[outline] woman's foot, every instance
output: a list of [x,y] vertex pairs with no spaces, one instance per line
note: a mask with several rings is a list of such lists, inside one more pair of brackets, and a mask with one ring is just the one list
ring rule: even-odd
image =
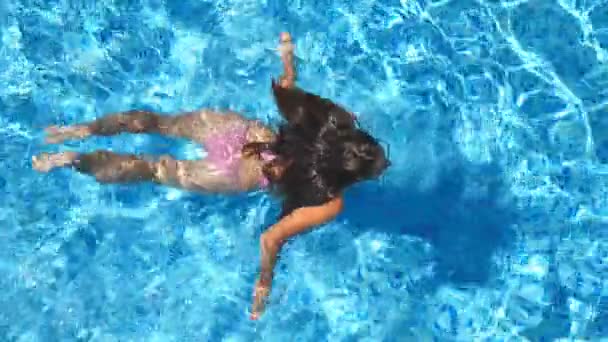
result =
[[59,153],[42,153],[37,156],[32,157],[32,167],[36,170],[42,172],[48,172],[53,169],[59,167],[63,167],[72,164],[77,157],[78,154],[75,152],[61,152]]
[[51,144],[57,144],[69,139],[81,139],[91,135],[89,127],[85,126],[51,126],[46,129],[47,136],[45,142]]

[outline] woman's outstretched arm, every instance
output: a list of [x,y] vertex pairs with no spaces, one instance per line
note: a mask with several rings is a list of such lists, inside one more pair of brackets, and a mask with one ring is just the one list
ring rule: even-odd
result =
[[284,217],[261,236],[260,240],[261,254],[261,269],[259,277],[255,286],[254,299],[251,315],[251,319],[258,319],[264,311],[267,298],[270,292],[274,270],[278,257],[280,251],[285,242],[292,237],[307,231],[317,226],[325,223],[335,218],[341,211],[343,207],[343,198],[340,196],[320,206],[309,207],[305,207],[294,210],[292,213]]
[[283,74],[279,77],[280,82],[279,83],[281,87],[286,88],[292,88],[295,86],[296,74],[294,60],[294,51],[295,47],[292,41],[291,35],[287,32],[283,32],[280,36],[280,45],[279,49],[281,56],[281,60],[283,64]]
[[295,47],[292,41],[291,35],[286,32],[282,32],[280,38],[281,44],[279,48],[283,68],[283,72],[277,83],[273,78],[271,86],[276,103],[281,114],[286,120],[292,124],[301,124],[308,127],[314,131],[317,131],[329,121],[333,121],[337,129],[351,129],[355,127],[355,119],[354,115],[339,105],[330,100],[308,92],[296,86],[296,78],[297,74],[294,60],[295,54]]

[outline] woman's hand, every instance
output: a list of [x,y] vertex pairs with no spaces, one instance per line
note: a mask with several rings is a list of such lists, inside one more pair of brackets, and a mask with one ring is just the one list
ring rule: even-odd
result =
[[292,42],[291,35],[287,32],[283,32],[280,36],[280,44],[278,49],[280,53],[283,66],[283,75],[279,79],[279,83],[281,87],[286,88],[291,88],[295,86],[296,73],[294,63],[294,54],[295,46]]

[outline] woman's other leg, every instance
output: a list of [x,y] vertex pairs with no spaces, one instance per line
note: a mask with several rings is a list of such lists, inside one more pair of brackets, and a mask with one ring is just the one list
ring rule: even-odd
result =
[[46,129],[48,135],[46,139],[46,143],[59,143],[69,139],[82,139],[93,135],[100,136],[110,136],[124,133],[143,134],[141,133],[157,134],[181,138],[185,138],[199,142],[203,141],[208,136],[219,131],[228,125],[234,125],[248,121],[243,117],[235,113],[219,113],[208,110],[201,110],[173,115],[165,115],[148,111],[133,110],[125,112],[108,114],[91,122],[69,126],[52,126]]
[[41,172],[48,172],[57,168],[72,168],[83,174],[92,175],[99,183],[126,183],[151,182],[192,191],[211,193],[227,193],[247,190],[245,185],[240,182],[238,178],[204,160],[176,160],[169,156],[163,156],[158,161],[130,154],[119,154],[108,151],[97,151],[90,153],[67,152],[53,153],[43,153],[32,158],[33,168]]

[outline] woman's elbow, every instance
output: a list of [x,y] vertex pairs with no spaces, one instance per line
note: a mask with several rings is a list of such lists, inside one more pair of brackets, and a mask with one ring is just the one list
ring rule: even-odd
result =
[[340,214],[343,211],[344,207],[344,200],[343,196],[339,196],[332,201],[331,209],[333,218],[334,218]]
[[277,251],[281,248],[284,243],[284,240],[273,235],[272,232],[267,231],[267,232],[262,233],[260,237],[260,245],[263,250],[268,251]]

